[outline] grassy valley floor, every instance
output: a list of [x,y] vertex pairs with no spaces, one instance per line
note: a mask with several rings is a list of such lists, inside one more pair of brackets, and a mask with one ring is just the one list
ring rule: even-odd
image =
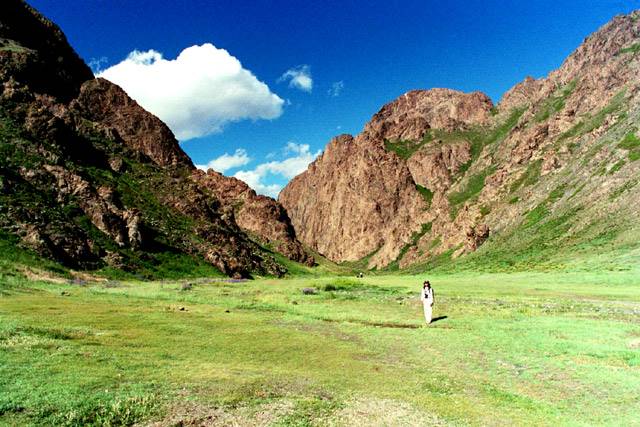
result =
[[[435,317],[444,317],[427,327],[422,324],[419,288],[423,277],[381,276],[352,279],[331,277],[281,280],[267,279],[237,283],[220,279],[154,282],[53,283],[26,280],[14,275],[0,276],[0,424],[89,425],[149,424],[154,425],[471,425],[640,425],[640,272],[566,273],[462,274],[429,277],[436,288]],[[303,296],[304,287],[316,288],[317,294]]]

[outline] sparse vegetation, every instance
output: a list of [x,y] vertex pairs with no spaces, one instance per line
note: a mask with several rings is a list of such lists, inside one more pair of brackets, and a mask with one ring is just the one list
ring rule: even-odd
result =
[[559,136],[558,142],[584,135],[602,126],[606,117],[613,113],[618,111],[623,108],[624,101],[626,93],[626,90],[622,90],[613,96],[608,105],[603,108],[594,115],[585,117],[585,118],[567,131],[563,133]]
[[617,162],[609,169],[608,174],[611,175],[615,174],[617,172],[626,164],[626,160],[622,159]]
[[458,191],[450,193],[448,197],[449,202],[452,208],[451,217],[454,218],[457,214],[459,207],[464,203],[476,197],[482,190],[484,188],[485,180],[488,176],[495,172],[495,167],[491,166],[470,177],[463,188]]
[[628,132],[622,140],[618,145],[618,147],[623,149],[628,150],[628,159],[632,162],[640,159],[640,138],[633,132]]
[[396,153],[399,157],[405,160],[409,158],[417,151],[422,147],[433,140],[432,134],[429,132],[427,132],[422,140],[417,142],[406,140],[400,140],[396,141],[384,140],[384,145],[386,150],[392,152]]
[[433,199],[434,193],[430,190],[429,189],[418,184],[416,184],[416,189],[421,195],[424,199],[426,203],[428,208],[430,207]]
[[474,127],[474,128],[452,132],[448,132],[438,129],[429,129],[422,140],[418,142],[408,141],[384,141],[386,150],[395,152],[398,156],[406,160],[421,148],[430,142],[436,140],[440,140],[444,143],[448,143],[464,141],[468,141],[471,146],[470,154],[471,158],[469,162],[462,166],[459,172],[460,176],[464,175],[471,165],[480,155],[484,147],[492,145],[499,145],[507,136],[511,130],[515,127],[526,108],[519,108],[513,110],[506,120],[493,128]]
[[543,102],[540,105],[533,119],[534,123],[545,121],[564,108],[566,99],[571,95],[577,86],[578,80],[574,79],[559,89],[552,95]]
[[638,185],[639,181],[638,179],[633,179],[626,182],[621,186],[615,190],[611,193],[609,199],[613,200],[617,199],[620,195]]
[[526,187],[537,183],[540,177],[541,170],[542,164],[542,159],[538,159],[533,161],[530,161],[524,173],[517,179],[513,182],[510,188],[510,192],[512,193],[516,191],[522,187]]
[[410,241],[406,245],[402,247],[396,260],[388,265],[387,268],[388,271],[395,271],[399,269],[399,263],[406,254],[408,250],[412,247],[414,247],[423,236],[431,231],[432,227],[432,223],[430,222],[422,225],[420,230],[411,234]]
[[632,54],[634,55],[640,52],[640,43],[635,43],[625,48],[619,49],[621,50],[617,53],[619,54]]

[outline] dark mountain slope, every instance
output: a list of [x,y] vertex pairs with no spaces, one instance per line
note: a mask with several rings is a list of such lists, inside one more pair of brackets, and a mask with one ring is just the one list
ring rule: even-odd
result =
[[[235,220],[233,207],[225,204],[193,178],[195,169],[167,126],[128,97],[122,89],[105,80],[97,79],[67,43],[60,29],[20,0],[5,0],[0,6],[0,228],[4,237],[16,236],[21,244],[73,268],[92,269],[107,267],[151,274],[169,262],[177,267],[210,264],[226,275],[282,274],[285,270],[272,256],[241,229]],[[286,216],[278,219],[292,230],[281,237],[300,248]],[[299,253],[292,258],[305,258]]]

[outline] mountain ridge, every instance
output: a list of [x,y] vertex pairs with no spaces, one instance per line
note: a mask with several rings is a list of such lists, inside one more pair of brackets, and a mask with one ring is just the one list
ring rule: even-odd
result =
[[[366,259],[370,268],[397,268],[469,254],[524,224],[530,211],[547,210],[537,227],[553,220],[556,211],[590,201],[575,218],[577,223],[587,222],[591,205],[605,205],[611,193],[596,201],[586,193],[570,199],[563,194],[549,198],[555,187],[564,185],[567,191],[573,187],[568,171],[583,177],[590,167],[607,169],[603,174],[589,177],[589,186],[598,183],[617,187],[619,177],[625,177],[624,185],[631,188],[638,171],[633,143],[622,149],[620,140],[637,138],[639,11],[629,15],[618,16],[591,36],[565,60],[560,68],[542,79],[528,78],[507,91],[495,108],[482,93],[456,95],[477,98],[470,111],[454,108],[462,102],[450,102],[448,90],[412,91],[383,106],[358,136],[343,135],[331,141],[322,155],[282,191],[278,200],[285,206],[303,243],[336,262]],[[598,237],[570,227],[575,243]],[[464,122],[457,114],[482,114],[476,122]],[[604,156],[599,165],[592,165],[594,147],[599,147],[597,154]],[[548,243],[558,243],[558,253],[567,248],[555,234]],[[588,157],[582,170],[576,166],[576,156]],[[619,222],[631,215],[621,208]],[[617,197],[632,199],[628,192],[622,191]],[[522,253],[529,247],[524,244],[515,252]],[[594,219],[601,218],[596,212],[590,212]],[[548,260],[552,251],[545,251]]]
[[[62,31],[23,1],[7,0],[0,5],[0,131],[2,154],[0,161],[0,226],[3,235],[15,236],[22,245],[72,268],[144,272],[152,276],[166,264],[182,271],[194,266],[209,265],[223,274],[235,277],[247,277],[253,274],[282,275],[287,271],[264,245],[260,229],[245,230],[236,223],[232,202],[224,203],[196,178],[196,169],[166,125],[141,107],[115,84],[93,76],[92,72],[69,45]],[[275,206],[263,202],[243,214],[246,223],[252,218],[279,222],[271,227],[279,230],[278,243],[289,251],[284,254],[295,260],[313,262],[298,242],[284,210],[278,216],[270,215]],[[247,201],[257,197],[254,193],[246,195]],[[231,179],[220,176],[216,180],[223,181]]]

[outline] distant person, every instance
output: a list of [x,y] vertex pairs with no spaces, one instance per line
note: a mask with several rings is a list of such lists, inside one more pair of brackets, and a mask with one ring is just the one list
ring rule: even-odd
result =
[[432,311],[434,303],[434,292],[429,281],[424,281],[421,293],[421,300],[423,304],[425,320],[427,324],[430,324],[432,320]]

